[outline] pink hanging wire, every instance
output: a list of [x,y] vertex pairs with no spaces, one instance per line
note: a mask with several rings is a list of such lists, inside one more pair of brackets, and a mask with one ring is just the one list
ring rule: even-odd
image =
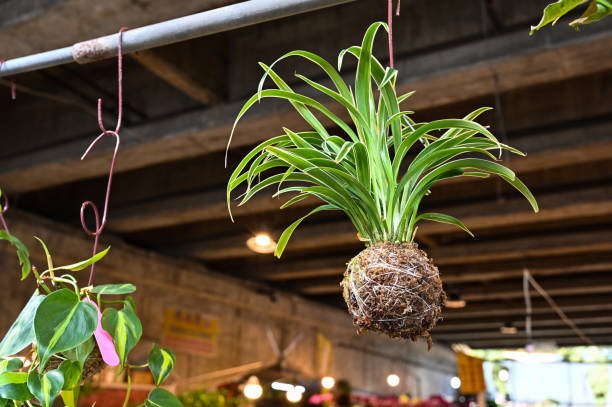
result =
[[[81,158],[83,161],[102,137],[109,136],[115,137],[116,142],[110,168],[103,210],[102,220],[100,222],[99,212],[97,206],[91,201],[84,201],[81,207],[80,214],[81,225],[84,231],[90,236],[94,236],[93,257],[97,254],[99,238],[106,225],[107,219],[107,214],[113,175],[120,143],[120,138],[119,133],[122,122],[123,106],[122,83],[123,72],[122,71],[122,39],[123,31],[128,28],[122,27],[118,34],[118,110],[117,123],[114,130],[107,130],[104,126],[102,118],[102,99],[98,99],[97,109],[98,117],[98,124],[102,133],[91,143]],[[92,231],[87,227],[85,219],[85,211],[88,206],[92,208],[95,219],[95,231]],[[95,262],[91,265],[88,285],[92,285],[95,267]]]
[[[4,215],[7,211],[9,208],[10,204],[7,195],[3,191],[2,196],[4,199],[4,204],[0,203],[0,207],[3,209],[0,212],[0,221],[5,231],[10,234],[10,231],[4,217]],[[14,88],[15,88],[14,82],[12,82],[12,86],[11,87],[12,91],[11,93],[13,101],[15,98],[15,92]],[[1,61],[0,59],[0,69],[5,61],[3,58]]]
[[[388,11],[387,15],[388,21],[388,26],[389,30],[388,33],[389,53],[390,67],[394,69],[394,63],[393,40],[392,26],[393,14],[393,0],[388,0]],[[395,14],[398,16],[400,15],[400,8],[401,0],[398,0],[397,6]]]

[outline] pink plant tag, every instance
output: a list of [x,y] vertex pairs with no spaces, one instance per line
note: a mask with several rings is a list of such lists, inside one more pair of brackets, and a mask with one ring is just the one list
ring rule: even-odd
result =
[[96,309],[98,313],[98,325],[94,335],[103,359],[105,363],[111,366],[117,366],[120,362],[118,354],[117,354],[113,340],[109,333],[103,329],[101,320],[102,318],[102,314],[97,304],[93,301],[87,298],[86,300],[93,305]]

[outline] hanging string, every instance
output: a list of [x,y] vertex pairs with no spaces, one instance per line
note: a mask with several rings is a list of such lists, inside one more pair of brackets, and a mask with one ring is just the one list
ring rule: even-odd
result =
[[10,234],[10,231],[4,217],[4,215],[7,211],[9,208],[9,202],[8,198],[5,193],[1,192],[1,197],[4,198],[4,203],[3,205],[0,200],[0,207],[1,208],[0,215],[0,220],[3,227],[6,232]]
[[[12,100],[16,100],[16,85],[13,79],[10,80],[11,98]],[[6,60],[7,59],[4,59],[0,60],[0,71],[3,64]]]
[[[110,167],[103,211],[101,222],[97,206],[91,201],[86,201],[82,204],[80,214],[81,224],[84,231],[90,236],[94,236],[93,257],[97,254],[99,238],[106,225],[107,219],[107,214],[113,176],[120,140],[119,132],[121,127],[123,110],[122,79],[123,75],[122,68],[122,39],[123,31],[127,29],[125,27],[120,29],[118,36],[118,109],[117,122],[114,130],[107,130],[104,126],[102,118],[102,98],[98,99],[97,109],[98,123],[101,133],[91,144],[80,159],[84,160],[93,148],[103,137],[108,136],[115,137],[116,143]],[[88,206],[92,208],[94,214],[95,224],[95,231],[91,231],[87,226],[85,220],[85,211]],[[92,285],[95,267],[95,262],[90,267],[90,273],[88,285]]]
[[[390,67],[394,69],[394,63],[393,40],[392,24],[393,14],[393,0],[388,0],[387,16],[388,20],[388,26],[389,32],[388,30],[389,53]],[[400,6],[401,0],[398,0],[396,11],[396,16],[400,16]]]
[[528,309],[529,327],[529,336],[531,336],[531,306],[529,298],[529,293],[528,284],[530,283],[548,303],[557,314],[574,332],[578,336],[586,343],[594,346],[595,344],[590,338],[585,335],[582,331],[565,313],[548,293],[536,282],[527,269],[524,269],[523,273],[524,277],[524,283],[525,297],[526,305],[529,301]]

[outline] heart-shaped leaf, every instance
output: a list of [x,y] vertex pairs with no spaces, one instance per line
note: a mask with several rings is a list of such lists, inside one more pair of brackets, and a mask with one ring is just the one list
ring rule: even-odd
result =
[[61,363],[58,369],[62,373],[64,382],[62,388],[64,390],[69,390],[74,388],[79,383],[81,376],[82,372],[82,368],[80,363],[75,361],[70,360],[66,360]]
[[81,301],[76,293],[67,289],[60,289],[47,296],[39,306],[34,319],[34,326],[41,364],[41,369],[45,366],[50,357],[57,353],[62,352],[80,345],[92,336],[98,324],[97,311],[91,304]]
[[148,362],[150,370],[154,377],[156,386],[160,386],[171,372],[175,364],[175,355],[169,349],[161,348],[156,344],[155,344],[149,355]]
[[136,287],[132,284],[107,284],[103,285],[95,286],[90,292],[98,294],[117,295],[129,294],[136,291]]
[[102,327],[112,336],[116,350],[121,362],[121,366],[125,367],[128,354],[131,350],[138,342],[142,334],[142,325],[135,312],[133,300],[128,297],[124,302],[124,307],[121,311],[113,308],[108,308],[104,310],[102,318]]
[[45,297],[44,295],[40,295],[37,290],[36,290],[13,324],[0,344],[0,357],[4,357],[18,353],[32,343],[35,338],[34,327],[33,323],[36,312],[39,305]]
[[5,399],[21,401],[29,400],[33,398],[33,396],[28,389],[27,383],[28,373],[24,372],[5,372],[0,374],[0,397]]
[[183,407],[182,403],[170,392],[164,389],[160,388],[155,388],[149,395],[145,403],[145,407]]
[[64,378],[62,372],[58,370],[52,370],[46,373],[41,374],[34,370],[29,373],[27,380],[27,386],[29,390],[40,402],[43,407],[51,407],[55,399],[61,392],[64,382]]
[[95,342],[93,338],[89,338],[88,340],[77,346],[61,353],[70,360],[78,362],[82,366],[84,366],[85,362],[90,354],[93,350],[95,346]]
[[14,359],[3,359],[0,363],[0,373],[13,371],[21,369],[23,367],[23,363],[21,359],[17,358],[12,358]]
[[0,240],[7,240],[17,249],[17,253],[22,270],[22,280],[24,280],[29,274],[31,270],[31,264],[29,258],[29,252],[26,246],[18,239],[14,236],[3,230],[0,230]]
[[[60,395],[66,407],[77,407],[77,401],[79,392],[79,388],[77,386],[77,388],[70,390],[65,390],[60,393]],[[2,407],[1,404],[0,407]]]

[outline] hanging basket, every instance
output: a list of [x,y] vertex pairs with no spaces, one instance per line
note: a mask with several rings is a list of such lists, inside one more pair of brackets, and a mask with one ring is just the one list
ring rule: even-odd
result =
[[[81,380],[85,381],[100,372],[104,369],[106,365],[99,350],[96,345],[93,350],[85,362],[82,373]],[[45,369],[45,373],[46,372],[57,369],[64,360],[57,358],[52,358],[48,363]]]

